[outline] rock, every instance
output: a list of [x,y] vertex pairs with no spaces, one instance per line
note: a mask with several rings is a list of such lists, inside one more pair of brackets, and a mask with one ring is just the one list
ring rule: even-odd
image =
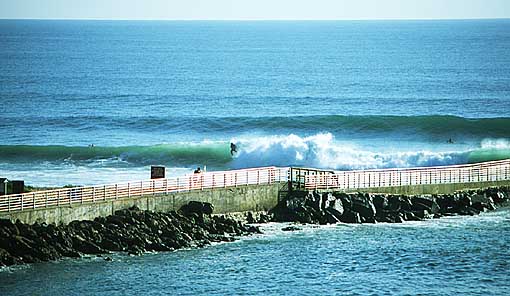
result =
[[440,207],[436,201],[436,198],[432,196],[420,195],[422,196],[417,196],[413,197],[412,202],[412,204],[410,210],[415,211],[421,211],[425,210],[430,213],[434,214],[439,212],[440,211]]
[[497,209],[494,201],[492,197],[488,196],[486,195],[488,194],[473,194],[475,195],[471,195],[472,207],[480,211],[493,210]]
[[404,212],[404,220],[409,221],[422,221],[423,219],[414,214],[416,213],[410,212]]
[[320,210],[324,210],[332,206],[330,205],[335,202],[336,198],[334,197],[332,193],[323,193],[322,196],[322,201]]
[[387,209],[390,211],[400,211],[401,209],[401,201],[400,196],[389,196],[387,200],[388,200],[388,204]]
[[388,207],[388,201],[386,196],[382,195],[375,195],[373,199],[373,202],[376,209],[376,211],[382,210],[386,210]]
[[73,239],[73,244],[74,248],[80,252],[87,254],[97,254],[106,253],[106,251],[97,245],[87,240],[80,236],[75,236]]
[[214,206],[212,204],[205,202],[194,201],[190,201],[189,203],[181,207],[180,210],[184,215],[188,215],[192,213],[195,213],[201,215],[210,215],[212,214],[214,210]]
[[[323,201],[322,194],[317,192],[312,192],[308,194],[305,199],[305,206],[308,206],[316,210],[317,211],[322,211],[323,207]],[[303,206],[299,206],[299,205],[295,208],[300,208]],[[292,209],[292,207],[288,207],[291,209]]]
[[247,215],[246,219],[248,223],[250,223],[251,224],[256,222],[255,218],[253,216],[252,212],[248,212]]
[[19,260],[4,249],[0,248],[0,267],[3,266],[8,266],[18,264],[20,263]]
[[337,199],[330,202],[329,203],[329,207],[325,208],[328,210],[337,217],[339,217],[344,213],[344,209],[342,201],[339,199]]
[[280,230],[284,231],[297,231],[301,230],[301,228],[294,226],[287,226],[289,227],[285,227]]
[[376,209],[374,204],[373,203],[372,196],[368,194],[360,194],[353,198],[352,203],[352,210],[359,213],[359,216],[367,219],[375,217],[376,213]]
[[359,213],[350,211],[346,211],[341,217],[340,221],[346,223],[361,223],[361,219]]
[[412,212],[414,215],[420,219],[429,219],[433,218],[433,216],[427,209],[423,209],[421,210],[416,210]]
[[398,200],[400,201],[400,210],[403,211],[411,211],[413,206],[414,200],[412,200],[412,197],[408,196],[400,196]]
[[258,223],[267,223],[271,221],[272,219],[271,215],[261,214],[259,217]]
[[340,217],[343,215],[331,208],[328,208],[324,210],[325,222],[329,224],[334,224],[340,222],[341,222]]
[[0,219],[0,228],[9,227],[13,227],[14,225],[10,219]]

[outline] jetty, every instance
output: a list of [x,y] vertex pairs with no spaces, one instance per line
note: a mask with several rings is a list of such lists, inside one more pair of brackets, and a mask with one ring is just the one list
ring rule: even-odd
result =
[[42,223],[67,224],[75,220],[90,220],[111,215],[117,211],[135,206],[142,210],[165,212],[179,209],[191,201],[207,202],[215,205],[215,213],[221,214],[254,211],[268,211],[276,206],[280,200],[293,191],[315,191],[360,192],[402,194],[448,194],[460,190],[484,188],[510,185],[510,159],[461,165],[413,168],[378,169],[372,170],[341,171],[294,167],[266,167],[224,171],[216,171],[169,178],[154,179],[114,184],[58,189],[0,196],[0,218],[31,224],[37,222]]

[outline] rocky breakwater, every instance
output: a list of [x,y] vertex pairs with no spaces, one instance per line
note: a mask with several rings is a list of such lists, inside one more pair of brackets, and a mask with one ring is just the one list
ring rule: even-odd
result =
[[[91,254],[98,255],[113,252],[124,252],[137,255],[149,251],[171,251],[184,248],[202,247],[214,242],[226,242],[234,240],[238,236],[260,232],[257,227],[245,225],[238,221],[224,216],[212,216],[213,204],[197,202],[190,202],[177,212],[161,213],[141,210],[136,207],[116,211],[113,215],[106,217],[99,217],[91,221],[74,221],[67,225],[40,224],[28,225],[17,221],[13,223],[9,220],[0,220],[0,266],[56,260],[65,257],[79,258],[84,254]],[[105,260],[111,260],[109,256],[104,256]]]
[[453,194],[431,195],[417,195],[413,196],[363,193],[320,192],[306,192],[298,191],[292,192],[274,208],[270,212],[273,222],[293,222],[317,224],[331,224],[340,222],[347,223],[374,223],[378,222],[399,223],[406,221],[420,221],[426,219],[457,215],[476,215],[482,212],[492,210],[509,203],[510,187],[501,187],[467,191],[460,191]]

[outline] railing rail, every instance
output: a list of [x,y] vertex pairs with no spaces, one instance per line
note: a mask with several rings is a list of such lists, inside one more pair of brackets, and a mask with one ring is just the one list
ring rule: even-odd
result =
[[28,193],[0,196],[0,212],[7,212],[31,210],[41,208],[88,203],[99,202],[124,198],[131,198],[150,195],[164,194],[187,191],[231,187],[235,187],[259,184],[271,184],[277,182],[287,182],[289,168],[265,167],[260,168],[226,171],[219,171],[196,174],[192,174],[180,177],[146,180],[115,184],[84,187],[67,188],[43,191],[37,191]]
[[0,212],[9,212],[31,210],[41,208],[108,201],[123,198],[128,198],[188,191],[262,184],[268,184],[291,181],[293,186],[302,189],[310,190],[317,189],[356,189],[416,185],[485,182],[510,180],[510,159],[499,161],[495,161],[473,164],[436,167],[347,171],[336,171],[305,168],[267,167],[226,171],[219,171],[188,175],[180,177],[146,180],[115,184],[69,188],[0,196]]
[[364,170],[360,171],[327,171],[314,169],[298,168],[291,168],[290,177],[294,185],[299,188],[308,189],[358,189],[384,187],[436,184],[469,183],[478,182],[492,182],[497,181],[510,180],[510,159],[505,160],[486,162],[474,164],[432,167],[397,169]]

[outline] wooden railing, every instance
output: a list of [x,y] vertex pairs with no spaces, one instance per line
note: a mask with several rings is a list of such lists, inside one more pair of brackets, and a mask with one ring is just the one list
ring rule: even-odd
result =
[[130,198],[151,195],[165,194],[185,191],[242,186],[260,184],[271,184],[277,182],[287,182],[289,168],[264,167],[260,168],[226,171],[221,171],[187,175],[182,177],[149,180],[107,185],[84,187],[66,188],[54,190],[38,191],[28,193],[0,196],[0,212],[22,211],[50,207],[78,204],[100,202],[124,198]]
[[291,168],[290,177],[295,188],[304,189],[356,189],[400,186],[434,184],[466,183],[479,182],[488,182],[510,180],[510,159],[505,160],[495,161],[474,164],[432,167],[397,169],[364,170],[360,171],[331,171],[302,168]]

